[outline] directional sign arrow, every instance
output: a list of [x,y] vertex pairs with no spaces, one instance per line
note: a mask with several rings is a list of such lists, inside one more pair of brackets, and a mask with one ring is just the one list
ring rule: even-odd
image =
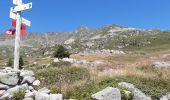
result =
[[18,4],[18,0],[13,0],[13,4],[16,5]]
[[15,7],[13,7],[13,12],[17,12],[29,9],[33,8],[32,7],[32,3],[26,3],[28,4],[19,5]]
[[[31,26],[31,22],[30,21],[23,18],[22,19],[22,23],[28,26]],[[10,14],[10,18],[14,20],[16,20],[16,14],[12,12],[12,8],[11,7]]]

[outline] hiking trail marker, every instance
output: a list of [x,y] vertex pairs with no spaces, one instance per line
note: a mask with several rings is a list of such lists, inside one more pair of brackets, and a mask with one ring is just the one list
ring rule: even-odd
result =
[[[11,35],[15,35],[15,43],[14,58],[14,68],[15,70],[19,70],[19,66],[20,50],[20,34],[21,36],[23,32],[25,34],[26,26],[27,26],[31,26],[31,22],[23,18],[22,19],[22,15],[21,17],[23,11],[26,10],[31,9],[32,7],[32,3],[23,4],[22,1],[23,0],[13,0],[13,5],[14,3],[15,7],[12,7],[10,10],[10,18],[13,19],[12,24],[15,28],[16,26],[16,29],[7,29],[6,33]],[[23,25],[27,25],[25,26]]]

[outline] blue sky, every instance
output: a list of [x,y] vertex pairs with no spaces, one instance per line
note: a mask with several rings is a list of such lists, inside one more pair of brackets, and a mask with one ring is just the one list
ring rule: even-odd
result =
[[[23,12],[23,17],[30,20],[32,22],[32,26],[27,28],[28,33],[29,32],[57,32],[70,31],[74,31],[78,26],[83,25],[93,28],[98,28],[106,25],[117,24],[125,26],[140,28],[146,29],[150,28],[163,29],[170,30],[170,0],[23,0],[24,3],[33,2],[33,7],[31,10],[27,10]],[[4,32],[7,28],[12,28],[11,24],[11,20],[9,17],[9,9],[13,6],[12,1],[13,0],[1,0],[0,3],[0,32]]]

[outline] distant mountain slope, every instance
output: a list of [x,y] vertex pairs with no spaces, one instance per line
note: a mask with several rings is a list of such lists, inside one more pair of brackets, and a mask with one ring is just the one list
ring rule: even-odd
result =
[[[40,33],[29,33],[24,37],[21,38],[21,45],[26,47],[39,48],[45,48],[52,47],[56,45],[61,44],[65,45],[69,48],[75,49],[77,51],[92,50],[111,49],[132,50],[147,49],[153,47],[152,50],[155,46],[155,48],[159,46],[165,46],[165,45],[169,46],[170,40],[170,31],[156,30],[146,30],[131,28],[121,26],[117,25],[110,25],[112,26],[107,26],[97,29],[91,29],[85,26],[81,26],[78,28],[73,32],[60,32]],[[13,45],[14,41],[14,37],[4,35],[0,35],[0,45]],[[166,48],[164,47],[163,47],[161,48]]]

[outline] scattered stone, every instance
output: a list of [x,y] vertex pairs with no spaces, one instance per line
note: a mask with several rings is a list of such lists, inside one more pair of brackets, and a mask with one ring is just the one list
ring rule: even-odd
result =
[[30,91],[34,90],[35,89],[31,86],[28,87]]
[[108,87],[103,90],[97,93],[92,95],[91,98],[92,96],[92,100],[121,100],[121,95],[119,89],[111,87]]
[[33,65],[37,65],[37,62],[34,62]]
[[39,80],[35,80],[33,83],[33,86],[39,86],[40,85],[40,81]]
[[72,58],[64,58],[60,60],[63,61],[64,61],[72,63],[76,62],[76,60]]
[[58,58],[56,58],[52,61],[56,63],[59,62],[60,62]]

